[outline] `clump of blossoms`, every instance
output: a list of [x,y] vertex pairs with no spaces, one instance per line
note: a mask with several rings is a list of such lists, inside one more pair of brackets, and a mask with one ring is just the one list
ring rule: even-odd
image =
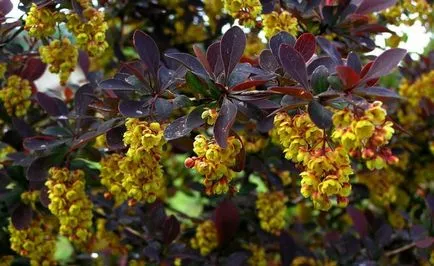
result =
[[84,248],[91,236],[92,219],[93,215],[92,210],[93,206],[86,193],[85,188],[84,172],[80,170],[71,171],[66,168],[51,167],[49,171],[49,177],[45,184],[47,186],[50,203],[48,207],[53,214],[59,219],[60,225],[59,233],[67,238],[79,248]]
[[54,40],[48,45],[39,47],[39,51],[41,56],[41,60],[45,63],[49,64],[49,71],[53,73],[58,73],[59,75],[61,85],[65,85],[70,75],[74,70],[77,64],[78,56],[78,50],[76,46],[71,43],[69,39],[65,38],[61,40]]
[[102,218],[96,219],[96,230],[92,240],[93,244],[91,250],[95,252],[102,251],[108,251],[114,255],[122,255],[127,254],[128,248],[124,245],[122,243],[118,235],[114,232],[106,229],[107,220]]
[[29,11],[25,20],[25,24],[24,29],[28,32],[30,36],[38,38],[45,38],[50,36],[54,34],[56,30],[56,25],[57,21],[62,21],[63,17],[61,13],[51,11],[49,8],[43,7],[39,7],[33,3]]
[[215,109],[207,108],[202,112],[201,117],[208,125],[214,125],[217,119],[218,115],[218,111]]
[[267,263],[266,252],[264,248],[258,245],[250,243],[250,244],[246,246],[246,249],[250,251],[251,253],[251,255],[247,261],[248,265],[253,266],[267,266]]
[[133,201],[144,201],[151,202],[155,201],[164,184],[164,180],[162,168],[160,161],[163,151],[163,146],[165,142],[163,135],[164,128],[157,122],[140,121],[139,119],[129,118],[126,122],[126,131],[123,139],[125,144],[130,146],[126,155],[119,163],[119,168],[123,174],[122,187],[126,190],[128,197],[133,199]]
[[86,20],[85,23],[78,14],[74,13],[67,15],[67,21],[66,25],[69,31],[73,33],[76,38],[77,43],[78,47],[88,52],[90,56],[98,56],[102,54],[108,48],[108,44],[106,40],[105,32],[108,30],[108,26],[104,19],[104,13],[99,11],[92,7],[88,7],[83,11],[83,15]]
[[387,9],[381,13],[384,17],[388,23],[395,25],[406,25],[411,26],[417,21],[419,21],[428,28],[431,28],[434,24],[434,17],[432,4],[430,4],[425,0],[401,0],[391,7]]
[[49,220],[39,216],[33,218],[32,222],[29,227],[29,228],[21,230],[16,229],[14,225],[10,223],[8,228],[10,235],[11,249],[13,250],[22,256],[30,259],[30,265],[35,266],[41,265],[42,266],[58,265],[54,259],[54,253],[56,246],[56,238],[53,229],[52,221]]
[[115,203],[118,205],[122,203],[128,199],[128,194],[127,190],[123,187],[122,183],[125,176],[123,172],[121,171],[120,166],[120,162],[125,158],[122,155],[115,153],[108,155],[101,160],[101,171],[100,169],[101,184],[105,186],[108,191],[105,195],[106,198],[110,198],[114,197]]
[[230,182],[237,175],[231,168],[236,165],[236,158],[242,147],[242,143],[235,136],[231,136],[227,139],[228,144],[226,149],[221,148],[214,140],[209,140],[205,135],[199,135],[195,138],[193,151],[198,155],[187,159],[185,162],[186,167],[195,169],[200,174],[205,176],[203,183],[205,187],[205,191],[207,195],[211,195],[227,193],[231,188]]
[[352,110],[348,108],[338,111],[333,116],[333,122],[335,129],[332,135],[333,140],[339,143],[354,157],[360,157],[366,160],[366,164],[369,170],[384,168],[388,164],[394,164],[399,161],[397,157],[393,155],[390,149],[384,146],[390,141],[394,133],[393,124],[391,121],[386,121],[387,112],[382,106],[382,102],[377,101],[370,104],[366,109],[362,110],[356,109]]
[[215,224],[212,220],[206,220],[197,226],[196,231],[194,238],[192,238],[190,243],[193,249],[199,250],[200,254],[204,256],[208,255],[208,254],[218,246],[218,239],[217,230]]
[[20,77],[16,75],[12,75],[7,79],[6,84],[0,91],[0,98],[7,112],[11,116],[22,117],[26,115],[27,111],[31,104],[30,98],[32,91],[29,81]]
[[262,19],[263,30],[267,38],[270,38],[279,32],[284,31],[288,32],[293,35],[297,35],[298,20],[287,11],[283,11],[279,13],[275,11],[271,12],[272,13],[262,15]]
[[266,138],[256,133],[247,130],[239,133],[239,135],[242,142],[247,153],[255,153],[259,152],[266,146],[267,142]]
[[28,191],[21,193],[21,196],[20,196],[23,203],[27,204],[32,206],[33,209],[36,209],[35,204],[39,199],[40,195],[40,191],[38,190],[34,190],[32,191]]
[[256,20],[260,15],[262,11],[262,6],[260,0],[224,0],[224,8],[233,18],[238,19],[240,24],[250,28],[256,27]]
[[263,230],[267,232],[271,233],[275,235],[280,235],[281,230],[283,230],[286,224],[285,218],[286,208],[286,204],[288,199],[282,191],[278,191],[274,192],[259,193],[256,203],[256,208],[258,212],[258,217],[260,221],[260,225]]

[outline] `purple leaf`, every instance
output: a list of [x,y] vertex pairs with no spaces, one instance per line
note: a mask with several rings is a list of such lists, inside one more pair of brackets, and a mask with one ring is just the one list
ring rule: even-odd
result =
[[234,26],[226,32],[223,36],[221,40],[220,47],[221,56],[225,72],[225,78],[227,81],[231,73],[243,55],[246,44],[246,37],[243,31],[238,26]]
[[427,207],[430,209],[432,215],[434,216],[434,194],[432,193],[431,193],[427,195],[425,200],[426,200]]
[[117,127],[116,127],[109,130],[106,134],[106,138],[107,146],[108,146],[110,150],[119,150],[125,148],[125,146],[123,140],[123,135],[126,129],[124,125],[121,126]]
[[43,93],[39,92],[36,93],[36,98],[39,104],[49,115],[54,117],[65,116],[68,114],[68,110],[66,104],[61,100],[57,98],[51,97]]
[[206,57],[206,55],[202,49],[196,44],[194,45],[193,46],[193,50],[197,58],[208,73],[211,74],[213,73],[213,71],[210,66]]
[[352,68],[356,73],[360,73],[362,68],[361,62],[359,58],[356,53],[352,52],[350,52],[347,57],[347,61],[346,65]]
[[350,90],[354,88],[359,82],[360,81],[360,77],[351,67],[347,66],[337,66],[336,69],[337,74],[345,87],[345,90]]
[[31,125],[27,124],[24,120],[17,118],[13,117],[12,120],[13,128],[18,132],[20,136],[24,138],[31,137],[35,135],[35,132]]
[[173,104],[167,100],[162,98],[157,98],[155,102],[155,113],[159,121],[168,119],[173,109]]
[[385,223],[375,232],[375,239],[377,243],[380,247],[383,247],[387,245],[391,242],[392,234],[393,234],[393,230],[391,226]]
[[330,73],[334,73],[335,71],[336,63],[331,57],[327,56],[323,56],[315,59],[307,66],[308,75],[311,75],[315,69],[317,69],[319,66],[323,66],[327,68]]
[[288,233],[284,232],[283,231],[280,235],[279,241],[280,247],[280,253],[282,260],[282,265],[291,265],[291,264],[293,260],[296,256],[297,249],[297,245],[294,240]]
[[31,137],[24,139],[23,144],[24,148],[31,151],[42,151],[51,149],[63,144],[68,140],[66,139],[57,139],[53,137],[49,136],[34,136],[36,137]]
[[25,66],[22,71],[22,78],[26,79],[30,81],[34,81],[43,75],[44,72],[46,68],[46,64],[44,64],[41,60],[41,59],[34,57],[30,57],[27,61],[26,65]]
[[383,10],[395,4],[397,0],[364,0],[359,6],[356,11],[356,13],[361,14],[366,14]]
[[147,101],[141,101],[125,100],[121,100],[119,103],[119,108],[118,106],[119,111],[123,116],[130,117],[143,117],[149,115],[149,105]]
[[94,91],[94,87],[90,84],[89,83],[80,87],[75,94],[74,98],[76,114],[80,116],[81,115],[85,115],[88,109],[90,104],[93,100],[92,96]]
[[135,48],[140,58],[145,64],[151,72],[154,78],[156,78],[160,62],[160,55],[159,50],[154,40],[148,35],[142,31],[136,30],[133,36],[133,40]]
[[132,91],[137,90],[131,84],[125,81],[118,79],[110,79],[102,81],[99,85],[99,89],[100,88],[104,90],[115,90],[128,91]]
[[234,236],[238,229],[240,218],[239,211],[235,204],[231,200],[225,199],[218,205],[215,211],[215,221],[216,227],[218,234],[218,240],[219,244],[226,243],[231,240]]
[[359,95],[368,96],[380,99],[401,99],[400,95],[394,90],[381,87],[368,87],[364,88],[359,88],[353,91],[357,94]]
[[376,58],[369,70],[363,78],[361,82],[365,82],[371,79],[375,79],[388,74],[395,68],[408,52],[404,49],[398,48],[394,48],[384,52]]
[[234,124],[237,113],[237,106],[233,102],[226,98],[224,98],[218,117],[214,126],[214,136],[218,145],[223,148],[227,148],[227,139],[229,135],[230,130]]
[[163,240],[166,245],[168,245],[174,241],[179,234],[180,232],[180,224],[179,222],[174,215],[169,216],[171,217],[166,218],[165,222],[163,224]]
[[311,57],[312,57],[315,52],[316,48],[315,36],[313,34],[309,33],[303,33],[297,40],[294,47],[303,57],[306,63]]
[[27,171],[26,175],[28,180],[36,182],[40,182],[45,181],[48,175],[48,169],[52,166],[50,162],[52,161],[52,159],[49,155],[45,157],[39,157],[33,160],[27,170]]
[[410,227],[410,236],[413,241],[418,241],[426,238],[427,237],[428,237],[429,232],[425,229],[423,225],[419,224],[416,224]]
[[276,58],[269,49],[266,49],[262,51],[259,57],[259,64],[262,69],[270,72],[274,72],[275,71],[280,67],[279,63],[276,59]]
[[269,81],[267,80],[248,80],[244,82],[236,85],[234,87],[230,88],[230,91],[242,91],[247,89],[253,87],[259,86],[264,84]]
[[416,247],[421,248],[427,248],[432,247],[430,246],[434,244],[434,237],[431,237],[429,236],[415,242]]
[[0,17],[4,17],[5,16],[13,9],[13,5],[10,0],[1,0],[0,3]]
[[212,70],[215,75],[216,75],[220,74],[223,70],[223,63],[221,55],[220,46],[220,42],[215,42],[209,46],[207,50],[206,56]]
[[301,54],[291,46],[287,44],[282,44],[279,50],[279,54],[280,60],[284,69],[291,77],[302,85],[305,89],[309,89],[309,85],[306,67],[305,62]]
[[194,73],[204,78],[208,77],[208,76],[207,72],[203,66],[197,58],[189,54],[185,53],[168,53],[170,54],[165,54],[166,57],[173,59],[177,61],[186,67]]
[[31,224],[33,218],[33,214],[32,207],[29,205],[21,203],[19,203],[18,207],[14,210],[11,216],[12,223],[16,229],[21,230],[28,229]]
[[358,209],[354,208],[356,207],[349,206],[348,208],[347,206],[347,212],[351,218],[354,226],[356,230],[362,238],[368,235],[368,223],[365,216],[363,212]]
[[313,95],[308,91],[302,87],[296,86],[286,86],[284,87],[273,87],[269,88],[269,90],[292,96],[303,99],[307,99],[309,100],[313,98]]
[[249,257],[249,256],[248,252],[247,252],[240,251],[232,253],[229,257],[228,255],[225,266],[244,266],[245,264],[245,263]]
[[165,140],[172,140],[180,138],[185,136],[189,134],[194,129],[200,127],[205,123],[201,117],[202,111],[203,113],[203,108],[197,107],[187,115],[179,118],[173,121],[166,129],[164,133]]
[[334,60],[337,65],[343,65],[342,58],[341,60],[341,55],[337,50],[336,48],[330,41],[323,37],[319,36],[316,38],[318,44],[324,52],[328,55]]
[[279,60],[279,51],[280,47],[282,44],[286,44],[292,47],[294,46],[296,41],[294,37],[290,34],[287,32],[282,31],[271,37],[271,38],[269,42],[270,49],[275,57]]

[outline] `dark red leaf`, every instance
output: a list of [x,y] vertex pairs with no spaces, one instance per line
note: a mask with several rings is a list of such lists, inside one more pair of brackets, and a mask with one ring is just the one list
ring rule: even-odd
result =
[[234,87],[230,88],[230,91],[242,91],[249,88],[259,86],[264,84],[269,81],[267,80],[248,80],[244,82],[236,85]]
[[5,16],[13,9],[13,5],[10,0],[1,0],[0,3],[0,17],[4,17]]
[[208,73],[211,74],[213,73],[213,71],[207,59],[206,55],[199,46],[195,44],[194,46],[193,44],[193,50],[197,58]]
[[179,222],[174,215],[172,215],[167,218],[166,219],[163,225],[163,240],[166,245],[168,245],[174,241],[179,234],[180,232],[180,224]]
[[308,111],[310,119],[313,121],[316,126],[322,129],[327,129],[331,128],[332,124],[332,117],[333,113],[318,102],[316,100],[312,101],[308,104]]
[[363,212],[358,209],[354,208],[356,207],[349,206],[348,208],[347,206],[347,212],[348,214],[351,218],[354,226],[356,230],[362,238],[368,235],[368,223],[366,218]]
[[37,92],[36,94],[36,98],[40,106],[51,116],[56,117],[65,116],[68,114],[68,110],[66,104],[61,100],[57,98],[53,97],[51,97],[41,92]]
[[377,57],[368,71],[363,77],[361,82],[366,82],[369,80],[381,77],[390,73],[399,63],[403,59],[407,52],[405,49],[395,48],[386,51]]
[[282,44],[286,44],[292,47],[295,45],[296,40],[292,35],[287,32],[283,31],[280,31],[279,33],[271,37],[270,41],[269,42],[270,49],[275,57],[279,60],[279,51],[280,47]]
[[225,97],[222,104],[218,117],[214,126],[214,136],[218,145],[223,148],[227,148],[227,139],[229,135],[231,129],[235,121],[237,113],[237,106],[231,101]]
[[312,93],[311,93],[302,87],[292,86],[288,86],[284,87],[273,87],[269,88],[269,90],[277,92],[284,94],[293,96],[298,98],[305,99],[309,100],[313,98],[313,97]]
[[219,244],[223,244],[226,243],[232,239],[236,233],[238,229],[240,218],[238,209],[235,204],[231,201],[225,198],[218,206],[215,211],[215,222],[218,235]]
[[360,77],[351,67],[347,66],[337,66],[336,69],[336,71],[343,84],[344,85],[346,90],[350,90],[356,86],[359,82],[360,81]]
[[16,229],[21,230],[28,229],[31,224],[33,218],[33,214],[32,207],[29,205],[21,203],[19,203],[18,207],[14,210],[11,216],[12,223]]
[[34,81],[42,76],[45,71],[46,67],[46,63],[45,65],[41,60],[41,59],[35,57],[31,57],[27,60],[26,64],[23,69],[22,72],[21,76],[25,79],[26,79],[30,81]]
[[383,10],[391,6],[395,5],[395,4],[397,0],[364,0],[359,6],[356,11],[356,13],[361,14],[367,14]]
[[364,24],[366,25],[362,25],[354,29],[352,32],[353,35],[363,36],[367,33],[381,33],[386,32],[393,33],[392,31],[385,26],[378,24]]
[[221,57],[220,46],[220,42],[215,42],[209,46],[206,53],[207,59],[214,74],[216,75],[220,74],[223,70],[223,62]]
[[133,36],[133,40],[135,48],[140,58],[145,64],[148,68],[154,78],[156,78],[160,62],[160,55],[158,47],[153,39],[148,35],[142,31],[136,30]]
[[303,33],[297,40],[294,47],[303,57],[306,63],[312,57],[315,52],[316,48],[315,36],[313,34],[309,33]]
[[296,50],[291,46],[287,44],[281,44],[279,52],[279,57],[281,62],[284,69],[291,77],[302,85],[305,89],[309,89],[309,85],[306,67],[305,62],[302,55]]
[[228,80],[230,75],[237,64],[240,60],[244,52],[246,44],[246,37],[244,33],[240,27],[234,26],[227,31],[223,36],[220,43],[220,50],[224,68],[225,72],[225,79]]

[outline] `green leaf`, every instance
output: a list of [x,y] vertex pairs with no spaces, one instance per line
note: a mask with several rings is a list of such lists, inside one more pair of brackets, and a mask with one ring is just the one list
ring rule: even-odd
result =
[[187,85],[193,92],[206,97],[207,96],[209,96],[209,93],[207,89],[202,83],[201,81],[196,75],[189,71],[190,72],[187,72],[185,77]]
[[336,90],[341,91],[342,91],[344,87],[339,77],[335,76],[329,76],[327,79],[331,87]]
[[70,260],[74,252],[74,249],[72,245],[66,237],[62,236],[58,236],[56,243],[56,247],[54,255],[54,259],[62,263],[65,263]]
[[311,84],[312,88],[316,94],[318,94],[327,90],[329,86],[328,78],[329,74],[328,70],[325,66],[321,65],[322,66],[317,67],[312,74],[311,80]]

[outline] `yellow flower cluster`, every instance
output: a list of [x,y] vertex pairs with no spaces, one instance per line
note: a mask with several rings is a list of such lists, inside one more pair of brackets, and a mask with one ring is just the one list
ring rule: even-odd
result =
[[267,143],[267,139],[264,137],[256,133],[252,132],[242,131],[239,135],[242,142],[247,153],[255,153],[259,152],[265,147]]
[[11,116],[22,117],[26,115],[27,111],[31,104],[30,98],[32,91],[29,81],[22,78],[16,75],[11,75],[7,80],[6,86],[0,90],[0,98],[7,112]]
[[277,113],[274,120],[275,134],[280,143],[284,147],[285,158],[303,166],[305,170],[299,175],[302,177],[301,184],[301,192],[304,197],[313,199],[314,207],[321,210],[327,210],[331,208],[330,196],[336,196],[338,206],[345,207],[348,203],[348,197],[351,192],[351,186],[349,182],[349,176],[353,173],[347,151],[340,146],[333,150],[323,141],[323,131],[314,125],[306,113],[295,115],[293,118],[286,113]]
[[337,263],[334,261],[329,260],[323,261],[313,259],[315,258],[309,257],[300,256],[295,258],[294,259],[291,264],[291,266],[337,266]]
[[0,63],[0,79],[3,79],[7,71],[7,64],[5,63]]
[[280,191],[274,192],[259,193],[256,202],[256,208],[258,211],[258,217],[260,221],[260,225],[263,230],[267,232],[271,233],[275,235],[280,235],[280,231],[285,227],[286,223],[285,219],[286,209],[286,204],[288,199],[284,193]]
[[128,197],[137,201],[141,201],[145,200],[150,203],[156,200],[157,196],[163,188],[164,182],[162,167],[160,161],[163,151],[163,146],[166,142],[163,136],[164,128],[157,122],[151,122],[151,123],[134,118],[128,118],[125,124],[127,129],[123,137],[124,142],[129,148],[125,157],[119,161],[119,170],[123,173],[122,186],[127,192]]
[[194,238],[192,238],[190,243],[193,249],[198,249],[203,257],[207,255],[214,249],[218,246],[218,238],[216,226],[212,220],[207,220],[198,225],[196,229],[196,233]]
[[8,145],[5,146],[0,148],[0,169],[4,168],[3,167],[3,163],[8,160],[8,155],[11,153],[15,152],[16,150],[12,147]]
[[399,185],[404,181],[404,177],[398,172],[392,170],[391,168],[387,167],[387,168],[375,171],[376,172],[364,172],[356,174],[357,181],[365,185],[369,188],[371,200],[376,204],[379,205],[387,206],[394,203],[398,201],[402,202],[404,198],[408,198],[403,191],[399,190]]
[[205,111],[202,112],[201,117],[208,125],[214,125],[218,117],[218,111],[216,109],[212,109],[206,108]]
[[90,238],[92,234],[90,230],[92,226],[92,219],[93,215],[92,210],[92,203],[87,196],[85,190],[84,172],[80,170],[71,171],[66,168],[51,167],[49,171],[49,177],[45,184],[48,189],[48,193],[50,201],[49,208],[54,215],[59,218],[60,226],[59,233],[67,238],[79,248],[84,248],[87,242]]
[[117,206],[121,204],[128,199],[128,195],[127,190],[123,187],[122,183],[124,178],[124,173],[120,169],[120,163],[125,157],[119,154],[114,153],[104,157],[101,161],[101,171],[100,169],[101,184],[105,186],[108,190],[108,194],[106,196],[110,198],[113,197]]
[[61,13],[51,11],[48,7],[37,7],[37,5],[33,3],[29,11],[25,20],[25,24],[24,29],[27,30],[30,36],[38,38],[45,38],[50,36],[54,34],[56,30],[56,23],[64,18]]
[[223,7],[223,0],[204,0],[204,9],[209,19],[209,23],[211,30],[212,33],[214,34],[216,30],[217,24],[217,22],[221,15]]
[[74,70],[77,64],[78,56],[78,50],[76,46],[72,44],[66,37],[61,40],[56,40],[52,41],[49,45],[40,47],[39,50],[41,56],[41,60],[45,63],[49,64],[49,71],[52,73],[59,73],[60,83],[63,85],[65,85],[70,75]]
[[21,201],[26,204],[31,205],[33,209],[35,209],[35,205],[36,203],[39,199],[40,195],[40,191],[39,190],[36,190],[32,191],[28,191],[21,193]]
[[362,112],[355,111],[348,109],[340,110],[333,115],[333,122],[335,129],[332,135],[333,140],[341,144],[353,157],[361,157],[366,160],[366,164],[369,170],[384,168],[388,164],[394,164],[399,161],[397,157],[393,156],[390,149],[384,147],[390,140],[394,134],[393,123],[386,120],[386,111],[382,106],[382,102],[376,101],[368,106],[368,108]]
[[171,42],[173,44],[187,44],[200,42],[204,41],[207,37],[207,33],[204,24],[200,24],[186,23],[182,18],[176,20],[174,24],[174,29],[165,29],[166,34],[172,35]]
[[17,229],[10,223],[8,228],[10,235],[11,250],[13,250],[22,256],[30,259],[30,265],[35,266],[45,266],[58,265],[54,259],[54,253],[56,244],[56,240],[52,226],[49,221],[40,217],[34,217],[29,228],[22,230]]
[[393,24],[398,26],[404,24],[409,26],[414,25],[415,21],[419,21],[429,29],[434,25],[434,11],[433,6],[429,4],[426,0],[402,0],[397,3],[391,7],[382,12],[382,14],[388,23]]
[[236,157],[241,150],[243,144],[235,137],[231,135],[228,139],[228,144],[226,149],[222,149],[214,140],[209,140],[205,135],[199,135],[195,138],[193,151],[197,154],[198,157],[187,158],[185,162],[186,167],[193,168],[202,175],[205,176],[203,183],[205,187],[205,191],[207,195],[210,195],[227,193],[231,187],[229,184],[236,174],[231,168],[236,165]]
[[247,264],[250,266],[267,266],[267,263],[266,252],[264,248],[258,245],[252,243],[248,245],[245,248],[251,252],[251,255],[247,261]]
[[244,55],[248,57],[253,58],[258,57],[262,50],[263,50],[267,47],[266,46],[258,36],[259,35],[251,33],[247,35],[247,40],[246,47],[244,51]]
[[103,251],[108,252],[113,255],[123,255],[127,254],[128,250],[126,246],[122,244],[118,235],[114,232],[106,230],[106,226],[107,220],[102,218],[98,218],[96,222],[96,230],[91,248],[92,252],[98,252]]
[[288,11],[283,11],[280,13],[274,11],[270,13],[262,15],[263,20],[262,23],[266,38],[270,38],[276,34],[281,31],[285,31],[293,35],[296,35],[298,30],[297,25],[298,27],[298,22],[296,18],[291,15]]
[[108,28],[108,24],[104,21],[104,13],[99,11],[92,7],[88,7],[83,11],[83,15],[87,21],[83,22],[78,14],[74,13],[67,15],[67,25],[68,30],[72,32],[76,38],[77,43],[78,47],[82,49],[87,51],[91,57],[98,56],[104,53],[104,52],[109,46],[106,40],[105,32]]
[[238,19],[240,24],[250,28],[256,27],[256,19],[261,15],[262,11],[262,6],[259,0],[224,0],[224,8],[233,18]]

